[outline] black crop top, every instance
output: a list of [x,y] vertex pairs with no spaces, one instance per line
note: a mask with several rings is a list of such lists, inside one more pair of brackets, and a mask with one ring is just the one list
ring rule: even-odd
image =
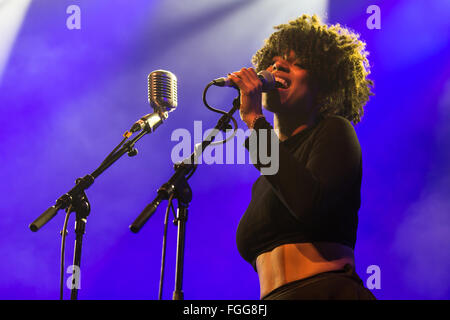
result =
[[[279,169],[275,175],[261,175],[253,184],[251,201],[239,223],[236,236],[237,247],[242,257],[256,269],[256,258],[261,254],[283,244],[313,242],[337,242],[355,248],[358,219],[357,213],[360,207],[360,193],[362,174],[362,160],[359,142],[353,127],[347,119],[339,116],[330,116],[279,143]],[[272,129],[271,125],[263,118],[259,118],[255,123],[252,135],[258,136],[262,129]],[[249,147],[249,137],[244,145],[254,157],[259,150]],[[254,166],[261,171],[261,165],[258,161]],[[276,134],[272,131],[266,131],[270,134]]]

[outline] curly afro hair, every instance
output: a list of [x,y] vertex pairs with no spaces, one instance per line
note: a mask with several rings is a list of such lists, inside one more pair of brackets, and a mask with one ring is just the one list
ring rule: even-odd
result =
[[367,58],[368,53],[365,49],[366,44],[359,39],[359,35],[338,24],[329,26],[321,22],[316,15],[310,16],[305,14],[295,20],[274,27],[275,31],[265,42],[263,47],[254,54],[252,62],[258,72],[267,68],[273,63],[273,56],[283,56],[293,50],[308,72],[311,83],[317,90],[316,102],[318,106],[319,116],[323,118],[330,115],[339,115],[355,123],[359,123],[364,112],[364,107],[372,94],[373,81],[367,78],[370,72],[370,67]]

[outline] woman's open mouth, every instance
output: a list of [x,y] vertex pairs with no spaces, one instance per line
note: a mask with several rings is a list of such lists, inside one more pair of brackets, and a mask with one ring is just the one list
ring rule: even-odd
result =
[[274,77],[276,82],[280,85],[277,86],[282,89],[288,89],[290,85],[290,82],[288,80],[275,76]]

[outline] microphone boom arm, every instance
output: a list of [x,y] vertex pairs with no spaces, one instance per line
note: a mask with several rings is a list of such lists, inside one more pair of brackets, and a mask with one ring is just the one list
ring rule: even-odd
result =
[[127,153],[131,156],[137,154],[137,150],[134,147],[135,143],[142,138],[146,134],[150,132],[143,130],[131,140],[127,142],[115,153],[107,157],[97,169],[90,174],[87,175],[82,178],[77,179],[76,184],[72,189],[57,199],[55,204],[49,208],[28,226],[34,232],[37,231],[54,217],[56,216],[58,210],[67,208],[72,202],[76,198],[94,183],[95,179],[115,162],[123,155]]

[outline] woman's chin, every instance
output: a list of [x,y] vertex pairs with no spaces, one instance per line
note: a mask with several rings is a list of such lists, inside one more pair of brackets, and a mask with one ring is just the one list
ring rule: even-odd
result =
[[283,107],[280,95],[279,96],[278,91],[274,90],[269,93],[264,93],[263,96],[262,102],[263,108],[270,112],[275,113],[282,111]]

